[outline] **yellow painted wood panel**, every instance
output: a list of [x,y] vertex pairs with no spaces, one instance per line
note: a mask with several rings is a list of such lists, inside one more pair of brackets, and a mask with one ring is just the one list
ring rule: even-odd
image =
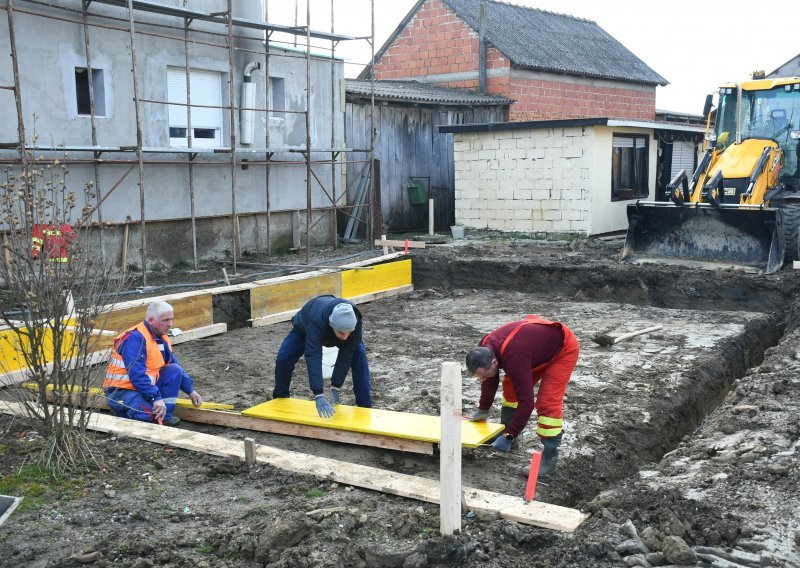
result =
[[[311,401],[287,398],[272,400],[244,410],[242,415],[327,428],[436,443],[440,441],[441,424],[438,416],[423,415],[342,405],[335,406],[336,413],[329,419],[319,417],[315,403]],[[471,422],[465,420],[462,424],[462,446],[473,448],[503,431],[503,424]]]
[[[209,293],[201,295],[171,300],[167,303],[173,306],[175,318],[174,326],[186,331],[197,328],[212,325],[213,321],[212,295]],[[148,304],[130,307],[100,315],[95,323],[95,328],[121,332],[135,325],[144,320]]]
[[350,270],[342,272],[342,297],[351,298],[401,286],[412,284],[411,259],[393,262],[374,266],[367,270]]
[[256,318],[287,311],[298,310],[310,299],[318,295],[329,294],[336,296],[341,296],[342,290],[340,273],[329,273],[291,281],[272,284],[267,283],[251,290],[251,317]]
[[[30,342],[28,336],[24,333],[19,333],[11,329],[0,330],[0,372],[7,373],[19,370],[26,367],[23,352],[30,349]],[[62,361],[76,356],[74,342],[74,333],[64,330],[60,349]],[[47,328],[42,330],[43,335],[42,340],[43,352],[46,363],[52,362],[54,351],[52,329]]]

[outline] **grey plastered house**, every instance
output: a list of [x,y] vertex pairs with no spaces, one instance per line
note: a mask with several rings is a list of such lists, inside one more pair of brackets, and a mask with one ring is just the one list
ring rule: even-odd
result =
[[[87,205],[96,207],[91,220],[104,223],[105,252],[112,258],[121,258],[123,226],[130,227],[129,263],[141,263],[144,256],[166,263],[192,260],[193,248],[201,259],[249,250],[292,245],[292,224],[299,217],[305,225],[307,210],[312,210],[312,242],[327,242],[330,237],[330,195],[342,195],[339,151],[344,147],[344,112],[340,98],[343,62],[316,50],[309,56],[284,44],[265,46],[265,33],[289,28],[264,23],[260,1],[234,1],[229,31],[226,0],[193,0],[187,5],[181,0],[135,1],[132,13],[136,32],[131,34],[126,0],[55,0],[49,3],[19,2],[11,18],[0,18],[0,161],[19,168],[17,117],[14,92],[7,87],[15,84],[10,47],[10,30],[14,32],[25,145],[46,159],[70,159],[69,183],[82,200],[81,188],[88,182],[96,183],[99,195]],[[339,41],[351,38],[311,31],[319,41]],[[141,147],[143,170],[140,195],[137,146]],[[310,142],[312,167],[306,168],[306,148]],[[310,70],[311,97],[307,97],[307,66]],[[142,232],[148,236],[144,255],[141,250]],[[137,112],[141,129],[141,145],[137,140]],[[89,105],[90,87],[95,105]]]

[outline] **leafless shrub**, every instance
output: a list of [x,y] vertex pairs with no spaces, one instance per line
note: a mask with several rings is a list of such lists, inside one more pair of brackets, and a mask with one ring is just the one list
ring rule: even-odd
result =
[[[46,442],[38,463],[58,476],[85,468],[94,458],[86,428],[98,396],[90,390],[92,377],[90,365],[94,354],[110,346],[110,338],[98,333],[95,328],[103,323],[104,315],[126,283],[113,267],[102,261],[98,239],[92,233],[90,205],[95,197],[91,182],[83,190],[83,209],[79,209],[79,194],[70,188],[68,166],[62,161],[28,156],[23,168],[7,168],[0,181],[0,224],[3,234],[3,258],[0,264],[0,275],[5,281],[0,348],[0,380],[7,385],[1,396],[21,403],[33,427]],[[40,240],[38,256],[32,248],[34,235]],[[45,404],[44,392],[51,404]]]

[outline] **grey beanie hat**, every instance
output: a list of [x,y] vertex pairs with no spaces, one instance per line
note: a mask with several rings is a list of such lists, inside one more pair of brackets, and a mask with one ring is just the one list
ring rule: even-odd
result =
[[329,323],[333,330],[337,332],[352,332],[355,328],[357,324],[357,318],[351,304],[347,303],[340,303],[335,306],[329,318]]

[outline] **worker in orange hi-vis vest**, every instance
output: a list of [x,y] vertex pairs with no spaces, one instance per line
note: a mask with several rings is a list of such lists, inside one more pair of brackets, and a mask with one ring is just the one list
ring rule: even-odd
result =
[[[535,407],[538,417],[537,432],[544,447],[539,474],[546,475],[555,469],[558,459],[558,450],[562,437],[563,402],[567,384],[578,360],[579,344],[572,331],[563,324],[531,315],[525,319],[505,324],[485,336],[477,347],[467,353],[466,362],[468,371],[481,381],[481,395],[478,408],[471,417],[470,421],[485,421],[500,384],[500,370],[503,369],[501,421],[507,428],[491,445],[498,451],[509,452],[513,441],[526,426]],[[538,383],[538,393],[534,397],[534,388]]]
[[177,403],[179,391],[186,392],[196,408],[202,406],[202,397],[194,388],[193,380],[184,370],[173,353],[168,335],[174,320],[174,311],[171,305],[158,299],[149,305],[146,312],[145,320],[123,332],[114,339],[111,357],[103,384],[109,408],[113,415],[130,419],[176,426],[181,420],[172,414]]
[[69,253],[70,245],[76,240],[76,235],[72,226],[68,224],[61,224],[57,225],[47,224],[35,224],[33,228],[32,241],[32,258],[35,260],[41,257],[50,262],[60,262],[65,263],[69,261]]

